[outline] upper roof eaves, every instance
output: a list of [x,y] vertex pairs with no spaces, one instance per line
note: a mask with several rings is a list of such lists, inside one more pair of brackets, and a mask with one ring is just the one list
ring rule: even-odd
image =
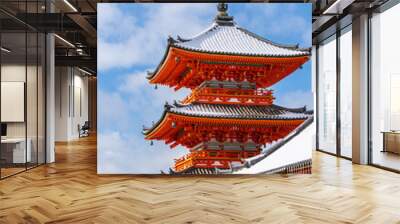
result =
[[192,51],[208,53],[232,55],[254,56],[275,57],[293,57],[306,56],[310,55],[310,48],[301,48],[297,45],[283,45],[275,43],[249,31],[236,25],[222,25],[214,22],[212,26],[195,37],[186,39],[178,36],[178,38],[170,40],[169,44],[174,47]]

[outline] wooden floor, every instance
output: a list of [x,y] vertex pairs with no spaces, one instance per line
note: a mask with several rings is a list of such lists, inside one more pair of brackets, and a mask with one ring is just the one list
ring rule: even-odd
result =
[[372,167],[353,165],[348,161],[321,153],[314,153],[313,175],[237,177],[163,177],[111,176],[97,176],[96,171],[96,140],[92,137],[80,141],[57,145],[56,163],[38,168],[0,181],[0,223],[173,223],[344,223],[400,223],[400,175]]
[[21,168],[19,167],[15,168],[11,167],[12,168],[6,168],[2,167],[1,170],[1,175],[2,179],[4,177],[10,176],[17,173],[25,171],[26,169],[25,167]]
[[400,170],[400,155],[398,154],[393,153],[389,152],[382,152],[378,150],[375,150],[373,154],[373,161],[375,164],[391,168],[396,170]]

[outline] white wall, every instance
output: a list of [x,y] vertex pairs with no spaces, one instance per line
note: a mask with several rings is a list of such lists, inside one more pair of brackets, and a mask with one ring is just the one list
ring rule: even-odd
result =
[[[44,128],[45,124],[44,115],[45,98],[44,93],[44,76],[41,66],[31,65],[25,66],[25,63],[23,64],[15,62],[16,63],[6,63],[1,65],[2,99],[12,99],[16,102],[9,102],[16,104],[18,103],[11,97],[6,95],[23,94],[21,105],[18,107],[14,107],[6,106],[2,104],[1,110],[3,115],[8,113],[19,114],[20,119],[13,121],[5,121],[7,125],[7,138],[24,138],[26,135],[29,140],[29,147],[31,150],[32,162],[36,162],[37,158],[39,163],[44,163],[45,155],[44,157],[45,143],[45,132]],[[15,93],[6,90],[3,85],[8,82],[24,84],[24,86]],[[25,99],[25,90],[26,92],[26,102]]]
[[56,85],[55,98],[55,141],[67,141],[79,138],[78,125],[83,125],[88,119],[88,77],[75,68],[69,67],[56,67],[56,80],[55,87]]
[[85,121],[88,121],[88,76],[84,76],[80,75],[83,73],[76,74],[77,69],[76,71],[75,69],[74,81],[73,86],[74,84],[74,97],[73,95],[74,103],[74,108],[72,108],[73,116],[71,122],[72,129],[71,132],[72,136],[76,136],[77,137],[79,135],[77,126],[79,125],[77,124],[83,125]]
[[[28,66],[16,64],[4,64],[1,68],[1,76],[2,74],[1,81],[4,82],[22,82],[26,83],[26,72],[28,72],[28,80],[30,86],[36,86],[36,80],[32,80],[30,77],[31,74],[36,74],[36,67],[32,66]],[[37,117],[36,113],[32,113],[32,107],[36,111],[37,104],[36,99],[36,88],[27,88],[27,106],[30,107],[27,112],[27,116],[29,124],[28,125],[28,138],[31,132],[36,131],[36,121]],[[25,137],[25,130],[26,122],[7,122],[7,133],[8,137]],[[2,108],[2,110],[7,110],[7,108]],[[34,121],[34,124],[30,123]],[[21,109],[24,110],[24,108]]]
[[[1,66],[1,81],[4,82],[12,82],[10,81],[25,82],[26,69],[25,65],[11,64],[6,64]],[[8,137],[25,137],[25,122],[7,122],[7,133]],[[2,110],[6,110],[6,108],[1,108]],[[30,67],[28,67],[28,70],[30,70]]]

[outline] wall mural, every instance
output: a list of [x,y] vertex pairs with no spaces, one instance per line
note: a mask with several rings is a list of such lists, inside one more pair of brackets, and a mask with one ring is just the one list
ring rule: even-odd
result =
[[232,4],[221,3],[217,4],[99,4],[99,51],[98,55],[99,85],[98,174],[113,173],[191,175],[281,173],[311,173],[311,152],[314,129],[313,120],[310,59],[311,55],[311,4]]

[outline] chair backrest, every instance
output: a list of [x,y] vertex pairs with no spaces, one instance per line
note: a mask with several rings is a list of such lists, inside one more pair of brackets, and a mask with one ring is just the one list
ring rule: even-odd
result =
[[90,125],[89,121],[85,121],[84,126],[83,124],[82,128],[89,128],[90,126]]

